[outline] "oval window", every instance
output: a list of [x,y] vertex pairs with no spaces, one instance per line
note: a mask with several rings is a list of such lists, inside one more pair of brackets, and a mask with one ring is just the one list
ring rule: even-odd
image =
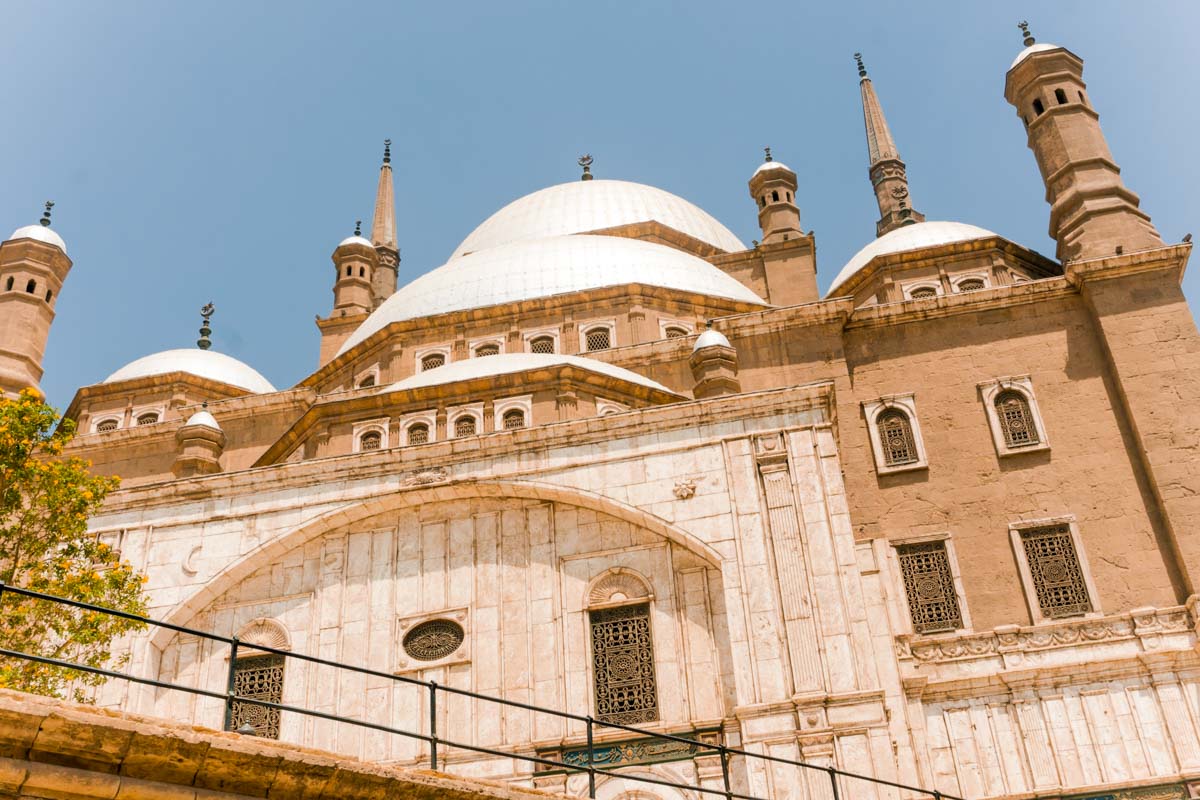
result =
[[421,661],[435,661],[451,655],[462,645],[465,635],[463,628],[454,621],[446,619],[434,619],[419,624],[413,628],[403,637],[402,644],[405,651],[411,658]]

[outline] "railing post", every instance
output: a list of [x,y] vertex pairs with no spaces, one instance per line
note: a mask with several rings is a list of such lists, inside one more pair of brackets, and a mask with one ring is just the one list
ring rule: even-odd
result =
[[437,681],[429,681],[430,693],[430,701],[429,705],[430,713],[429,719],[430,723],[430,742],[431,750],[430,755],[431,769],[435,771],[438,770],[437,735]]
[[587,756],[589,792],[588,796],[594,800],[596,796],[594,756],[593,719],[590,715],[586,717],[587,732]]
[[827,769],[831,782],[833,800],[839,800],[839,791],[837,783],[837,772],[835,768],[831,767],[827,767]]
[[722,774],[726,800],[733,800],[732,797],[731,783],[728,762],[728,754],[724,744],[718,746],[718,750],[721,762]]
[[233,706],[235,694],[235,668],[238,652],[238,639],[235,635],[231,640],[230,644],[231,648],[228,667],[223,731],[233,730]]

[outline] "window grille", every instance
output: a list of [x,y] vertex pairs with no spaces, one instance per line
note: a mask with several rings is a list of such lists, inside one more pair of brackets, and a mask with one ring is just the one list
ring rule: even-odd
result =
[[360,438],[360,451],[366,451],[377,450],[381,448],[382,436],[380,432],[376,431],[370,431],[363,434]]
[[363,378],[358,384],[358,388],[365,388],[372,387],[376,385],[376,381],[375,376],[372,374]]
[[938,541],[897,546],[897,553],[914,630],[919,633],[931,633],[956,630],[963,627],[961,612],[954,584],[945,543]]
[[985,283],[982,279],[976,278],[971,278],[960,281],[956,287],[959,292],[977,291],[986,288]]
[[682,338],[689,335],[687,330],[681,327],[675,326],[665,328],[665,335],[667,339]]
[[504,429],[516,429],[525,427],[525,416],[523,411],[519,410],[509,410],[504,413],[502,419]]
[[1082,615],[1091,611],[1092,607],[1082,569],[1075,548],[1069,524],[1062,523],[1020,531],[1021,538],[1031,578],[1039,605],[1044,616],[1051,619]]
[[911,423],[906,414],[896,409],[889,409],[880,414],[877,420],[877,428],[883,451],[885,466],[896,466],[915,462],[919,460]]
[[611,347],[611,336],[608,328],[594,328],[586,332],[586,341],[587,351],[595,351],[607,349]]
[[492,343],[479,346],[475,350],[475,357],[481,357],[498,355],[500,351],[499,345]]
[[97,432],[109,432],[118,429],[119,425],[118,421],[114,419],[107,419],[99,422],[96,427]]
[[1014,448],[1038,444],[1039,438],[1027,398],[1019,392],[1010,390],[1000,393],[995,400],[996,413],[1003,433],[1006,446]]
[[444,354],[440,353],[436,353],[427,355],[421,359],[421,370],[425,371],[437,368],[443,366],[446,362],[446,358]]
[[155,412],[140,414],[135,421],[138,426],[157,423],[159,420],[159,415]]
[[[284,656],[273,654],[236,659],[234,667],[234,689],[236,696],[276,703],[282,703]],[[248,703],[235,701],[232,705],[231,729],[235,730],[248,723],[255,729],[255,735],[266,738],[278,739],[280,731],[280,710]]]
[[932,287],[923,287],[912,290],[910,293],[910,299],[921,299],[933,297],[937,296],[937,290]]
[[473,416],[465,415],[456,419],[454,425],[455,437],[458,438],[475,435],[477,430],[476,421]]
[[418,624],[403,637],[402,646],[408,656],[419,661],[436,661],[449,656],[459,649],[465,638],[464,629],[456,622],[446,619],[435,619]]
[[658,713],[654,664],[648,604],[638,604],[593,611],[589,614],[592,641],[596,718],[608,722],[630,725],[658,720]]
[[410,445],[423,444],[428,443],[429,439],[429,427],[425,424],[421,423],[410,426],[407,433],[407,440]]
[[554,338],[547,336],[533,338],[529,344],[530,352],[544,354],[553,354],[555,350]]

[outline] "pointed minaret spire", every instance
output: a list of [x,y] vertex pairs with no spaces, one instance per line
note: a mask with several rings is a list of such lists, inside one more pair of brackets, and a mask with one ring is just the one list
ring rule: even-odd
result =
[[871,80],[868,75],[860,53],[854,53],[858,71],[869,159],[869,175],[876,194],[881,216],[877,224],[877,236],[881,236],[901,226],[924,221],[924,216],[911,208],[905,165],[901,159]]
[[371,235],[371,239],[379,256],[380,268],[374,272],[373,291],[373,301],[376,308],[395,291],[399,260],[399,252],[396,239],[396,220],[393,179],[391,164],[390,139],[385,139],[383,159],[380,171]]

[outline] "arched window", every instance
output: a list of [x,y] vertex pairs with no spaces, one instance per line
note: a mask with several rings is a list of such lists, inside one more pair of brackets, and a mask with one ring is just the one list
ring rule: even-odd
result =
[[421,360],[421,370],[426,371],[443,366],[446,362],[446,356],[441,353],[434,353],[424,356]]
[[359,268],[359,277],[365,277],[365,267],[361,266]]
[[378,431],[368,431],[361,435],[359,441],[359,447],[360,451],[369,451],[381,449],[382,439],[382,434]]
[[476,357],[481,357],[498,355],[500,351],[499,345],[494,343],[488,343],[479,346],[475,349],[474,353]]
[[530,340],[529,345],[529,349],[531,353],[552,354],[555,352],[555,346],[554,339],[549,336],[539,336]]
[[523,411],[518,409],[513,409],[505,412],[502,417],[503,428],[507,430],[521,428],[525,427],[525,415]]
[[477,431],[477,425],[475,417],[468,415],[462,415],[455,420],[454,427],[455,438],[460,438],[475,435]]
[[1040,116],[1044,111],[1044,105],[1040,99],[1033,99],[1032,106],[1034,111],[1036,115]]
[[1078,92],[1079,101],[1082,103],[1086,104],[1084,93],[1081,91]]
[[[233,687],[235,695],[249,699],[260,700],[278,704],[282,702],[283,675],[285,656],[278,654],[266,654],[239,658],[233,664]],[[250,703],[236,701],[232,703],[230,729],[234,731],[248,723],[255,731],[254,735],[265,738],[278,739],[281,713],[279,709]]]
[[118,429],[119,425],[119,421],[113,417],[99,421],[96,425],[95,430],[98,432],[109,432]]
[[12,290],[14,285],[14,276],[8,276],[6,283],[6,291]]
[[45,300],[48,304],[51,301],[53,294],[52,290],[47,290],[45,296]]
[[159,420],[159,414],[156,412],[148,412],[139,415],[136,419],[136,424],[139,426],[153,424],[157,423]]
[[36,282],[34,279],[30,279],[27,284],[26,288],[26,292],[31,294],[35,293],[36,289]]
[[937,296],[937,291],[935,288],[926,286],[915,289],[910,292],[910,299],[924,299]]
[[429,443],[429,426],[424,423],[416,423],[408,427],[407,432],[407,441],[409,445],[414,445]]
[[376,379],[373,373],[362,378],[358,384],[358,388],[368,388],[376,385]]
[[759,198],[759,200],[760,208],[764,208],[766,204],[766,199],[765,195]]
[[679,326],[667,326],[664,332],[667,339],[672,339],[685,337],[689,334],[687,330]]
[[793,200],[791,191],[787,191],[786,194],[787,201],[790,202]]
[[593,668],[593,684],[596,719],[630,726],[659,719],[654,654],[650,615],[650,590],[639,577],[626,570],[616,570],[600,578],[588,592],[589,620]]
[[588,330],[585,335],[586,347],[586,351],[597,351],[607,349],[611,347],[611,335],[610,330],[606,327],[598,327]]
[[977,291],[986,288],[984,280],[980,278],[969,278],[961,281],[956,285],[957,291],[962,292]]
[[877,419],[878,432],[883,451],[885,466],[897,466],[918,461],[918,454],[912,428],[911,422],[906,414],[898,409],[891,408],[882,412]]
[[351,276],[352,274],[352,267],[347,265],[346,270],[346,276]]
[[1066,104],[1068,101],[1064,90],[1060,88],[1055,89],[1055,93],[1056,99],[1059,104]]
[[1023,394],[1014,390],[1006,390],[997,395],[995,399],[996,412],[1004,437],[1006,445],[1011,448],[1039,444],[1039,437],[1028,400]]

